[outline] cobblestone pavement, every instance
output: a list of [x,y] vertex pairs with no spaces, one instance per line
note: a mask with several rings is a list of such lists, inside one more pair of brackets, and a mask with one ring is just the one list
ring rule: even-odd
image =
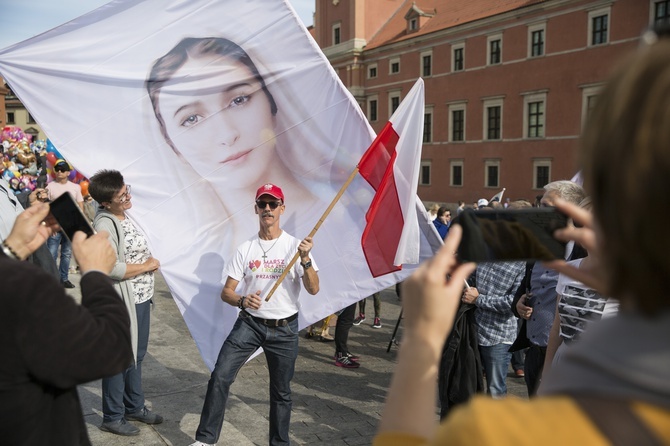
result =
[[[295,376],[292,382],[293,410],[290,435],[293,444],[304,445],[327,443],[331,446],[370,444],[376,428],[397,357],[397,345],[393,345],[389,354],[387,350],[400,310],[400,303],[393,289],[382,291],[382,329],[372,329],[372,313],[361,325],[352,327],[349,338],[350,351],[361,355],[361,368],[345,369],[333,366],[334,343],[306,339],[302,331]],[[97,428],[102,422],[100,381],[81,386],[79,390],[90,438],[94,446],[155,445],[191,445],[199,419],[209,374],[162,277],[157,275],[149,350],[143,364],[143,381],[147,404],[166,419],[161,425],[150,426],[134,422],[142,430],[138,437],[121,437],[101,431]],[[242,368],[231,390],[231,395],[219,444],[267,445],[269,391],[267,367],[264,356],[259,355]],[[514,378],[510,372],[508,376],[508,389],[511,394],[525,398],[526,390],[522,379]],[[79,298],[78,276],[72,273],[71,279],[77,286],[71,293]],[[373,310],[371,301],[365,309]]]

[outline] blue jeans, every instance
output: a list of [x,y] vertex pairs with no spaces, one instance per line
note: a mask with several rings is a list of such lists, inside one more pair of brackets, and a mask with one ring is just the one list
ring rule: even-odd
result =
[[199,425],[195,437],[198,441],[213,444],[218,441],[222,427],[230,388],[242,366],[259,347],[263,348],[270,376],[270,404],[269,429],[270,445],[290,444],[289,429],[292,405],[290,383],[293,376],[298,352],[298,319],[289,322],[287,326],[272,328],[259,323],[244,312],[240,312],[232,330],[221,348],[216,364],[210,378]]
[[144,408],[145,400],[142,385],[142,361],[147,351],[150,327],[151,300],[136,305],[138,332],[137,363],[132,365],[122,372],[111,377],[103,378],[102,383],[103,422],[119,421],[127,413],[135,413]]
[[507,394],[506,377],[512,354],[508,350],[510,346],[507,344],[498,344],[490,346],[479,346],[481,359],[486,375],[488,392],[492,397],[497,398],[503,397]]
[[72,254],[72,248],[71,243],[66,236],[64,236],[60,231],[47,239],[47,246],[56,263],[58,263],[58,251],[60,245],[60,260],[59,273],[61,282],[68,281],[69,267]]

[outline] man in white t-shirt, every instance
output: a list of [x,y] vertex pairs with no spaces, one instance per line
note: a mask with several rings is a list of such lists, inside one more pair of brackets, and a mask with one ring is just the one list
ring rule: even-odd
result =
[[[255,211],[259,218],[260,228],[258,234],[240,245],[223,270],[227,279],[220,297],[225,303],[240,308],[239,317],[223,345],[210,378],[194,446],[211,445],[218,441],[223,422],[229,390],[240,368],[258,348],[262,347],[267,360],[270,377],[270,392],[269,441],[270,445],[289,444],[289,429],[292,404],[290,385],[298,352],[298,325],[299,297],[301,282],[309,294],[314,295],[319,291],[318,267],[310,255],[313,244],[311,236],[301,241],[283,231],[280,227],[280,217],[285,209],[284,194],[280,188],[272,184],[265,184],[259,188],[256,194]],[[268,301],[264,299],[289,264],[297,251],[300,257]]]
[[[67,191],[83,210],[83,206],[84,202],[80,186],[72,182],[68,179],[72,169],[67,161],[60,159],[54,165],[54,180],[47,185],[46,188],[52,201],[59,197]],[[47,239],[47,245],[55,261],[58,262],[58,252],[60,246],[60,263],[59,268],[60,280],[65,288],[74,288],[75,286],[69,280],[69,269],[72,252],[71,242],[68,239],[62,232],[58,232]]]

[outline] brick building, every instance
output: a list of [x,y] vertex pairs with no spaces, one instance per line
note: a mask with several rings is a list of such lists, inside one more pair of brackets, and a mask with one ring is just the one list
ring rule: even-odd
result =
[[504,187],[508,198],[534,198],[550,180],[569,179],[576,173],[578,140],[584,121],[612,67],[620,58],[638,45],[641,33],[657,20],[667,20],[670,0],[316,0],[315,24],[311,32],[342,80],[357,100],[375,130],[379,131],[419,76],[425,80],[426,102],[421,176],[418,192],[424,202],[455,202],[460,199],[470,203],[481,197],[489,198]]

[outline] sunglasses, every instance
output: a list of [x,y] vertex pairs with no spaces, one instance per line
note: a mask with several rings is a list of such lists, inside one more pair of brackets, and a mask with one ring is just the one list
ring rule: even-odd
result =
[[256,206],[260,209],[264,209],[269,205],[271,210],[275,210],[278,206],[282,205],[282,201],[267,201],[260,200],[256,201]]
[[71,170],[66,166],[55,166],[54,169],[55,172],[67,172]]

